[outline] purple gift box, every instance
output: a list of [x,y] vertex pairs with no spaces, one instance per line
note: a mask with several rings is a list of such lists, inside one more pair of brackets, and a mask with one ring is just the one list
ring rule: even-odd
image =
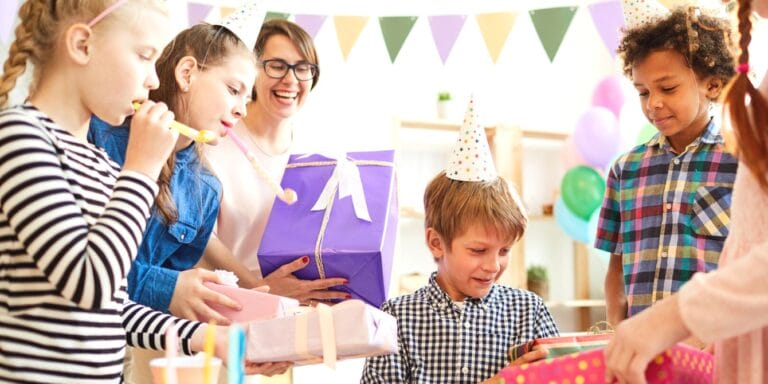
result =
[[[303,256],[309,256],[310,264],[294,274],[300,279],[309,279],[339,277],[348,279],[349,284],[333,288],[346,292],[378,308],[386,299],[391,272],[398,218],[398,209],[394,171],[394,150],[363,152],[350,152],[346,154],[346,161],[339,162],[335,159],[316,154],[291,156],[283,177],[282,186],[297,191],[298,201],[290,206],[276,198],[263,236],[258,255],[262,272],[265,276],[283,265]],[[330,192],[322,205],[326,208],[313,210],[325,189]],[[366,205],[370,221],[360,218],[360,203]],[[338,197],[346,190],[355,190],[355,178],[359,192],[354,196]],[[328,182],[337,179],[347,180],[341,184]]]

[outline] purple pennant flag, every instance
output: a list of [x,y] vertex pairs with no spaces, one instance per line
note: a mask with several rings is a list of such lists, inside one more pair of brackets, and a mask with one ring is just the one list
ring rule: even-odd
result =
[[621,6],[621,2],[617,0],[591,4],[590,3],[589,8],[592,19],[602,39],[604,44],[613,58],[615,58],[620,39],[620,31],[624,24],[624,20]]
[[464,24],[466,19],[466,15],[437,15],[437,16],[428,16],[430,26],[435,44],[444,65],[452,49]]
[[295,22],[308,32],[310,36],[314,39],[327,17],[328,16],[322,15],[296,14],[295,17]]
[[212,5],[195,3],[188,3],[188,21],[190,26],[195,25],[203,21],[210,12],[213,7]]
[[18,7],[18,0],[2,0],[0,3],[0,40],[4,43],[9,42],[14,23],[16,19],[16,15]]

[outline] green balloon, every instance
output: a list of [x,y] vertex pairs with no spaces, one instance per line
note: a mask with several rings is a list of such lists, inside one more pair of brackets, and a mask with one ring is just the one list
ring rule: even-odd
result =
[[650,140],[658,131],[651,123],[646,123],[641,129],[638,133],[636,141],[636,145],[644,144]]
[[581,165],[572,168],[567,171],[561,183],[561,193],[563,201],[571,212],[585,220],[588,220],[594,211],[600,207],[605,193],[606,184],[602,176],[593,168]]

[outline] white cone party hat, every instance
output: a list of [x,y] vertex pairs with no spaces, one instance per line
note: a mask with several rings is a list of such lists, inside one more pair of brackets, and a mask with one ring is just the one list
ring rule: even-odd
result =
[[667,16],[671,12],[663,5],[655,0],[622,0],[622,7],[626,29],[633,29],[654,22]]
[[470,98],[469,104],[466,111],[464,121],[460,130],[458,139],[450,153],[446,170],[446,176],[451,179],[462,181],[491,181],[497,179],[497,174],[484,128],[479,126],[473,98]]
[[260,0],[249,0],[238,9],[223,19],[217,24],[226,28],[237,36],[244,42],[246,46],[252,49],[255,45],[257,39],[266,14],[265,8]]

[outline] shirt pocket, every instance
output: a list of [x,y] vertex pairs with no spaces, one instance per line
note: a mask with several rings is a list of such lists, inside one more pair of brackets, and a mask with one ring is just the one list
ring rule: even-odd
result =
[[730,187],[718,186],[699,186],[696,191],[692,208],[692,229],[697,235],[711,237],[725,237],[729,234],[730,220],[730,213],[732,190]]
[[174,240],[181,244],[190,244],[195,238],[197,231],[197,227],[183,222],[181,221],[177,221],[169,227],[168,233],[171,237]]

